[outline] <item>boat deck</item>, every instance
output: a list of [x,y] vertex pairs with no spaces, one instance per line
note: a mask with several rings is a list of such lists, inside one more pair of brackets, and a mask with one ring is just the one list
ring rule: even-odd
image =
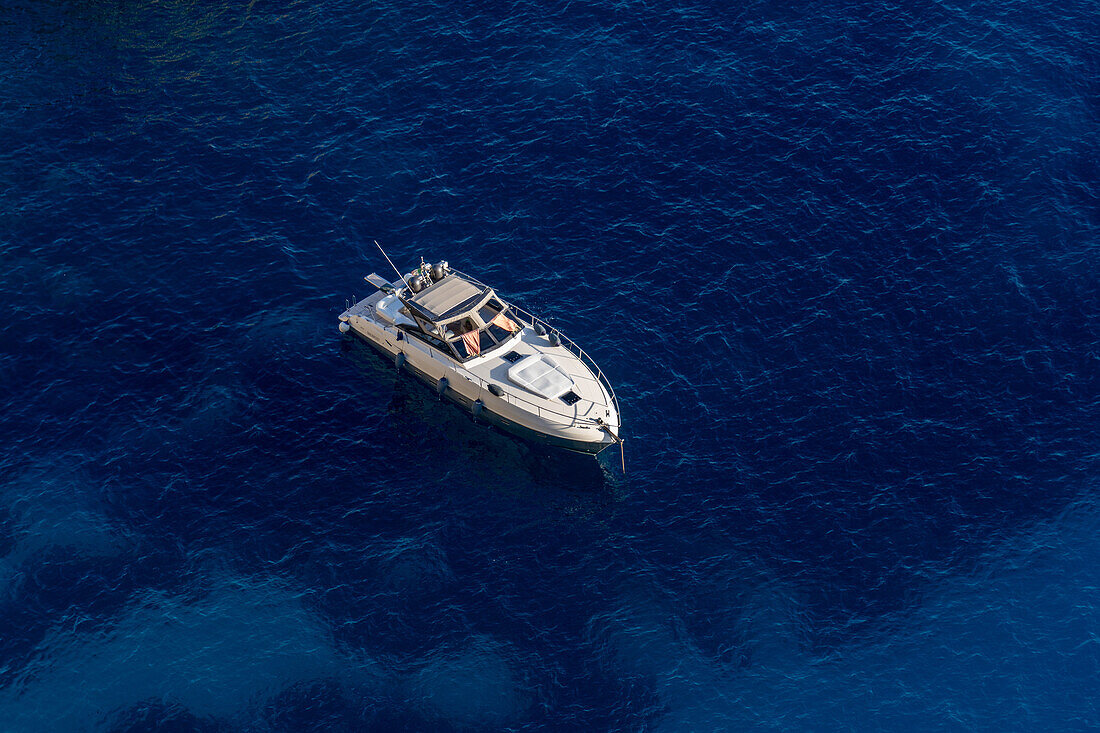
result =
[[[484,381],[497,384],[511,397],[556,415],[591,420],[608,417],[607,409],[611,401],[600,383],[585,364],[564,346],[551,346],[545,337],[540,337],[529,327],[524,327],[516,338],[481,358],[473,360],[465,365],[469,372]],[[508,371],[515,362],[506,360],[504,356],[514,351],[521,357],[537,354],[549,355],[575,383],[571,391],[579,398],[572,406],[560,399],[547,399],[510,381]]]

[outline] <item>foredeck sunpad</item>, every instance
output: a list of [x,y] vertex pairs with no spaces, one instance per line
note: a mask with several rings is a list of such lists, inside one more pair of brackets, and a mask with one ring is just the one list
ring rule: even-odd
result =
[[572,380],[557,364],[552,358],[537,353],[521,360],[508,369],[508,378],[516,384],[546,399],[555,399],[560,397],[572,388],[574,384]]

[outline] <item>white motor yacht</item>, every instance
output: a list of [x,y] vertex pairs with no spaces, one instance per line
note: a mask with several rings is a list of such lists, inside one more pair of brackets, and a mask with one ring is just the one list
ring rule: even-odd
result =
[[575,343],[528,312],[508,303],[482,282],[443,263],[424,265],[392,282],[374,273],[365,278],[377,292],[351,306],[339,316],[341,332],[357,335],[396,363],[398,368],[412,374],[475,416],[523,438],[593,455],[620,442],[620,414],[614,390],[598,366]]

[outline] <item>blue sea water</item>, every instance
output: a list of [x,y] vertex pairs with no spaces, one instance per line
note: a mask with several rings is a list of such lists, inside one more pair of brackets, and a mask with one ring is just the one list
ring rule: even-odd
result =
[[[908,3],[522,2],[55,2],[7,2],[0,11],[0,395],[0,731],[383,731],[1084,730],[1100,728],[1100,460],[1099,19],[1094,2],[923,0]],[[336,331],[336,317],[370,271],[387,272],[374,238],[402,265],[445,258],[550,319],[589,351],[615,384],[624,412],[626,476],[610,451],[598,460],[548,453],[482,427]]]

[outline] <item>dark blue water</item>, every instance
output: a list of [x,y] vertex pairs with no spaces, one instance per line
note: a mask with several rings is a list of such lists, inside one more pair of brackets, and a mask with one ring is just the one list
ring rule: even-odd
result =
[[[1098,16],[1094,2],[727,3],[529,3],[163,2],[9,2],[0,12],[0,406],[0,731],[791,730],[1080,730],[1100,727],[1100,313]],[[598,461],[547,454],[480,426],[336,331],[336,317],[371,270],[386,273],[375,238],[403,265],[444,258],[554,321],[597,359],[621,395],[628,475],[610,451]]]

